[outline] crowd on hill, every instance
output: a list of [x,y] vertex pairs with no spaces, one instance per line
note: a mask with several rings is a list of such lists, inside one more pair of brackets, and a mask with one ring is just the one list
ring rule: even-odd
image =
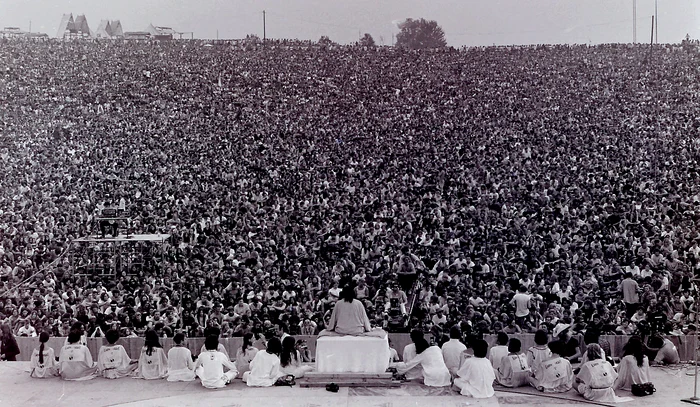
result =
[[[76,320],[85,324],[89,336],[117,328],[123,336],[139,335],[150,328],[162,335],[203,336],[206,327],[218,328],[224,337],[264,333],[277,327],[294,334],[314,334],[323,329],[343,286],[352,285],[375,325],[394,331],[414,328],[440,335],[456,324],[475,333],[553,331],[558,324],[570,324],[577,333],[594,326],[601,333],[686,333],[695,329],[696,292],[692,281],[698,270],[700,203],[698,88],[700,74],[697,56],[676,47],[657,47],[649,61],[649,46],[627,45],[490,48],[417,52],[389,48],[272,46],[242,49],[193,43],[49,42],[0,44],[0,296],[0,320],[13,335],[32,336],[43,330],[65,337]],[[99,207],[119,206],[129,214],[133,233],[169,233],[166,246],[153,245],[151,261],[130,267],[119,256],[66,255],[73,239],[94,234]],[[99,267],[116,271],[114,276],[96,276]]]

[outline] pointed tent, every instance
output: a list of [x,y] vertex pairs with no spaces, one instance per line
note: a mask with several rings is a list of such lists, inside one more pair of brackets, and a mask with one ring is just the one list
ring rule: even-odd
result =
[[86,18],[85,15],[79,15],[75,20],[75,27],[78,34],[85,36],[92,36],[92,33],[90,29]]
[[151,24],[149,24],[149,25],[144,31],[149,33],[152,36],[154,36],[158,34],[158,33],[155,27]]
[[70,14],[63,14],[58,30],[57,35],[58,38],[63,38],[67,30],[68,31],[74,31],[74,21],[72,13]]
[[111,38],[112,36],[111,31],[112,33],[111,25],[109,20],[101,20],[100,24],[99,25],[94,34],[95,38]]
[[114,20],[110,22],[111,31],[111,35],[114,37],[123,37],[124,35],[120,20]]

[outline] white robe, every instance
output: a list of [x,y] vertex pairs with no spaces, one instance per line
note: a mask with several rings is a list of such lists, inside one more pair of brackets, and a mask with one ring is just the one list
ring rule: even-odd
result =
[[508,355],[508,346],[498,345],[490,348],[488,355],[488,359],[492,365],[495,373],[503,357]]
[[[408,362],[412,360],[412,359],[416,357],[416,352],[415,345],[416,344],[412,343],[405,346],[402,355],[403,362]],[[405,373],[406,380],[411,380],[420,379],[423,377],[422,370],[421,366],[416,366]]]
[[79,344],[70,344],[62,347],[59,359],[59,368],[61,376],[64,380],[73,380],[77,381],[84,380],[89,380],[95,378],[97,373],[97,367],[94,362],[91,354],[87,346]]
[[461,364],[463,358],[462,353],[467,349],[465,345],[457,339],[451,339],[442,345],[442,353],[445,364],[452,375],[455,376],[457,371]]
[[497,369],[496,374],[497,381],[502,385],[506,387],[520,387],[528,384],[531,371],[527,362],[527,358],[525,354],[510,354],[503,357]]
[[540,346],[538,345],[529,348],[526,354],[527,358],[528,364],[534,374],[538,369],[539,371],[542,361],[548,360],[552,358],[552,354],[551,351],[547,345]]
[[[201,380],[202,385],[207,388],[222,388],[232,380],[238,374],[235,364],[222,352],[212,350],[208,350],[199,354],[195,367],[196,374]],[[229,371],[224,373],[224,367],[228,367]]]
[[31,356],[30,365],[31,372],[30,373],[30,377],[37,378],[46,378],[58,376],[58,365],[55,359],[54,349],[46,345],[43,352],[43,363],[39,363],[39,348],[34,349]]
[[296,378],[303,378],[306,372],[312,371],[313,367],[309,365],[303,365],[301,362],[301,358],[298,351],[296,351],[296,358],[292,358],[291,362],[286,366],[280,366],[280,371],[285,375],[292,375]]
[[613,390],[613,386],[618,375],[610,363],[601,359],[590,361],[583,364],[576,378],[576,389],[585,399],[593,401],[612,402],[614,403],[630,401],[634,399],[627,397],[618,397]]
[[[224,344],[219,343],[218,348],[217,346],[217,351],[223,353],[226,357],[230,359],[229,353],[223,345]],[[205,345],[201,345],[203,346],[200,349],[200,354],[207,351]]]
[[185,381],[192,381],[195,379],[194,364],[192,357],[191,352],[187,347],[177,346],[170,349],[167,356],[168,362],[168,368],[167,381],[172,382]]
[[573,381],[573,372],[570,361],[558,356],[549,360],[542,362],[540,370],[536,371],[534,376],[530,378],[530,384],[537,389],[546,393],[568,392],[572,387]]
[[493,387],[493,383],[495,376],[492,365],[487,358],[472,357],[465,360],[463,364],[457,372],[457,377],[454,381],[454,385],[459,388],[462,395],[477,398],[487,398],[492,397],[495,393]]
[[116,379],[131,376],[138,366],[131,363],[131,359],[122,345],[111,345],[109,346],[102,346],[99,351],[97,362],[98,372],[104,377],[108,379]]
[[401,362],[391,365],[397,368],[397,372],[401,374],[405,373],[416,367],[420,366],[422,370],[422,374],[425,386],[438,387],[449,386],[451,381],[451,375],[444,361],[440,348],[436,346],[430,346],[420,354],[417,354],[414,358],[407,362]]
[[268,387],[273,385],[277,379],[283,376],[283,374],[280,369],[280,360],[277,355],[271,354],[266,351],[259,351],[250,363],[250,371],[244,373],[243,380],[249,387]]
[[250,363],[259,351],[256,347],[250,346],[244,352],[241,347],[237,350],[236,359],[236,363],[238,374],[240,377],[246,372],[250,370]]
[[643,366],[638,367],[636,358],[632,355],[623,356],[618,368],[618,376],[613,389],[621,389],[630,390],[632,384],[641,384],[649,382],[649,359],[644,355]]
[[135,377],[149,380],[162,379],[167,376],[168,361],[165,353],[162,348],[153,348],[150,356],[147,353],[146,347],[144,346],[141,351],[139,359],[137,373]]

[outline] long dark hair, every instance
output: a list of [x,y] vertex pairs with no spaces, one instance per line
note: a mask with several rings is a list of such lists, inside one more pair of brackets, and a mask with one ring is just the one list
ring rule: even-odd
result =
[[282,351],[282,345],[278,337],[273,337],[268,340],[267,345],[267,350],[266,348],[267,353],[279,355]]
[[297,359],[296,346],[295,348],[296,342],[295,338],[291,336],[287,336],[282,343],[282,350],[280,358],[281,364],[284,367],[289,365],[292,361]]
[[48,332],[44,331],[40,333],[39,338],[41,345],[40,343],[39,352],[39,363],[42,364],[44,363],[44,359],[43,354],[45,346],[45,343],[49,340],[49,336]]
[[414,342],[415,344],[416,350],[416,354],[420,354],[424,351],[430,347],[430,345],[428,341],[424,338],[421,338]]
[[623,356],[631,355],[635,357],[638,366],[641,367],[643,366],[644,358],[644,349],[642,341],[639,336],[632,336],[624,346],[623,351]]
[[145,343],[144,345],[146,349],[146,355],[151,356],[154,348],[162,348],[162,345],[160,344],[158,334],[153,330],[148,330],[145,334]]
[[252,346],[253,333],[251,332],[247,332],[243,337],[242,352],[245,353],[248,347]]
[[355,292],[353,288],[347,285],[342,289],[342,290],[339,296],[339,298],[349,303],[352,303],[355,298]]

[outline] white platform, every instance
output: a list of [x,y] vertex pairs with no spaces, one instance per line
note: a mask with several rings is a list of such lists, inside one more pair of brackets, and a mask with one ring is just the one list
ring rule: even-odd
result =
[[385,373],[389,366],[390,352],[388,342],[388,338],[343,336],[318,337],[316,345],[316,371],[322,373],[342,373],[346,372],[359,373]]

